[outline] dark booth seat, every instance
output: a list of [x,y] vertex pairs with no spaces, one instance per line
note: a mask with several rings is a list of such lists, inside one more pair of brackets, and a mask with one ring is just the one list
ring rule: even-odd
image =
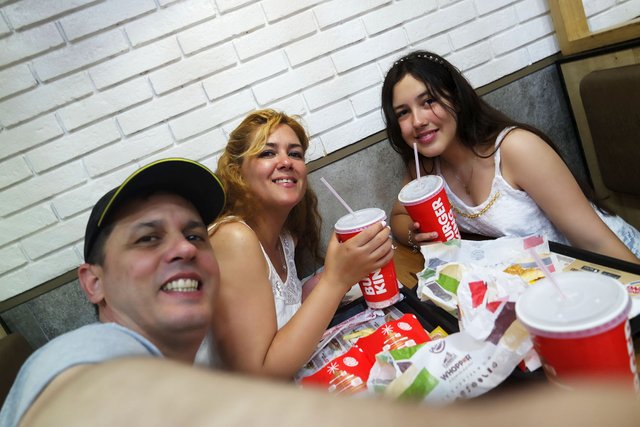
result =
[[0,339],[0,408],[4,402],[21,366],[24,362],[31,354],[33,350],[22,335],[18,333],[12,333]]

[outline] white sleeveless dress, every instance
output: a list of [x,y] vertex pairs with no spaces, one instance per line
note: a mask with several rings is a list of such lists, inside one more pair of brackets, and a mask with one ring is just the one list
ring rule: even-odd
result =
[[[287,268],[287,277],[285,282],[283,282],[261,244],[262,251],[269,268],[269,280],[271,284],[275,304],[278,329],[282,328],[293,316],[297,312],[301,305],[302,301],[302,282],[298,279],[295,263],[295,246],[294,241],[290,233],[285,231],[279,236]],[[214,367],[222,367],[223,365],[215,347],[215,341],[208,335],[203,342],[196,356],[196,364]],[[250,228],[246,223],[239,221],[243,224]]]
[[262,251],[269,268],[269,279],[271,283],[276,309],[277,323],[278,329],[282,328],[293,316],[297,312],[301,305],[302,301],[302,282],[298,279],[295,263],[295,245],[292,236],[287,232],[283,232],[279,237],[284,254],[287,270],[287,277],[285,282],[283,282],[261,244]]
[[[569,244],[568,238],[561,234],[535,202],[525,191],[513,189],[501,175],[500,164],[500,147],[495,151],[495,173],[490,193],[487,199],[476,206],[469,206],[450,189],[445,180],[445,189],[454,210],[458,227],[461,231],[483,235],[489,237],[517,236],[522,237],[534,234],[545,235],[548,240],[564,244]],[[594,207],[595,211],[603,220],[636,256],[640,256],[640,232],[618,216],[605,214]],[[498,147],[512,127],[503,130],[498,136],[495,143]],[[435,174],[442,176],[439,159],[435,158]]]

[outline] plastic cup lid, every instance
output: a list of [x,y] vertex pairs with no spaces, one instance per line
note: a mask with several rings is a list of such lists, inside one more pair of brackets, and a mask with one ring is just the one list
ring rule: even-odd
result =
[[516,316],[532,333],[544,336],[553,336],[557,334],[584,332],[587,336],[591,330],[597,332],[614,326],[622,319],[626,319],[630,306],[630,301],[626,290],[622,284],[613,278],[596,273],[586,272],[566,272],[553,275],[555,279],[566,298],[561,296],[554,285],[547,279],[543,279],[531,285],[520,297],[516,303]]
[[427,175],[414,180],[413,180],[405,185],[398,194],[398,199],[401,203],[408,204],[419,202],[432,196],[443,186],[443,178],[437,175]]
[[386,214],[382,209],[376,208],[365,208],[345,215],[336,221],[335,228],[336,232],[341,232],[343,233],[361,230],[375,223],[386,219]]

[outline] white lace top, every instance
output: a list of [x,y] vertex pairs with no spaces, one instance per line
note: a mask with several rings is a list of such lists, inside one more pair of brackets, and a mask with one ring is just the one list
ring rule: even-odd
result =
[[[469,206],[450,189],[445,180],[445,189],[455,213],[457,225],[461,231],[483,235],[489,237],[516,236],[522,237],[534,234],[545,235],[551,241],[565,244],[569,244],[568,238],[561,234],[535,202],[525,191],[515,189],[502,177],[500,167],[500,148],[495,151],[495,173],[490,193],[487,199],[476,206]],[[640,232],[618,216],[605,214],[596,209],[596,212],[603,220],[633,252],[636,256],[640,256]],[[504,129],[498,136],[495,143],[497,147],[513,127]],[[435,173],[442,176],[439,159],[435,158]]]
[[[269,280],[270,280],[275,303],[278,329],[282,328],[293,316],[301,306],[302,300],[302,282],[298,279],[295,263],[295,245],[292,237],[289,232],[284,232],[279,236],[287,267],[287,278],[284,283],[275,269],[264,249],[261,244],[262,251],[269,268]],[[197,353],[195,364],[219,368],[224,367],[215,345],[215,340],[208,334]],[[242,222],[241,223],[250,228],[246,223]]]
[[285,325],[297,311],[300,308],[302,300],[302,284],[297,275],[294,256],[295,256],[295,246],[292,236],[287,232],[283,232],[279,237],[284,254],[287,270],[287,277],[284,284],[261,244],[262,250],[269,267],[269,279],[271,283],[276,307],[277,323],[278,329]]

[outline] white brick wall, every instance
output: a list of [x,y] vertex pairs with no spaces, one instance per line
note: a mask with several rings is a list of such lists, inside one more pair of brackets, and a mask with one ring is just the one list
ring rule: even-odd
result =
[[[301,115],[312,136],[309,162],[384,129],[379,107],[379,93],[384,74],[397,57],[415,48],[430,49],[444,55],[465,72],[475,87],[489,83],[558,51],[546,0],[67,0],[63,1],[19,0],[0,2],[0,301],[73,269],[80,263],[84,223],[95,200],[141,165],[161,157],[180,156],[197,159],[213,168],[229,132],[250,110],[268,106]],[[600,28],[640,15],[640,0],[584,0],[592,29]]]
[[46,51],[63,45],[64,41],[55,24],[49,23],[28,30],[17,32],[13,32],[7,37],[0,39],[0,66],[4,66],[10,64],[32,57]]
[[60,19],[59,22],[68,40],[72,41],[77,39],[117,25],[119,23],[136,17],[156,9],[156,6],[153,0],[110,0],[108,1],[66,16]]
[[0,225],[0,245],[4,246],[9,242],[21,239],[39,230],[49,226],[57,222],[56,216],[49,205],[39,204],[32,208],[22,211],[17,215],[13,215],[9,217],[4,217]]
[[29,68],[26,64],[21,64],[14,67],[8,68],[0,72],[0,80],[3,84],[0,87],[0,99],[24,90],[34,87],[37,83]]
[[45,55],[40,56],[32,61],[34,71],[41,81],[46,82],[77,70],[92,64],[100,62],[104,59],[122,53],[128,49],[128,45],[124,35],[120,29],[115,29],[105,33],[101,33],[92,38],[84,39],[75,43],[66,45],[62,48],[51,52]]

